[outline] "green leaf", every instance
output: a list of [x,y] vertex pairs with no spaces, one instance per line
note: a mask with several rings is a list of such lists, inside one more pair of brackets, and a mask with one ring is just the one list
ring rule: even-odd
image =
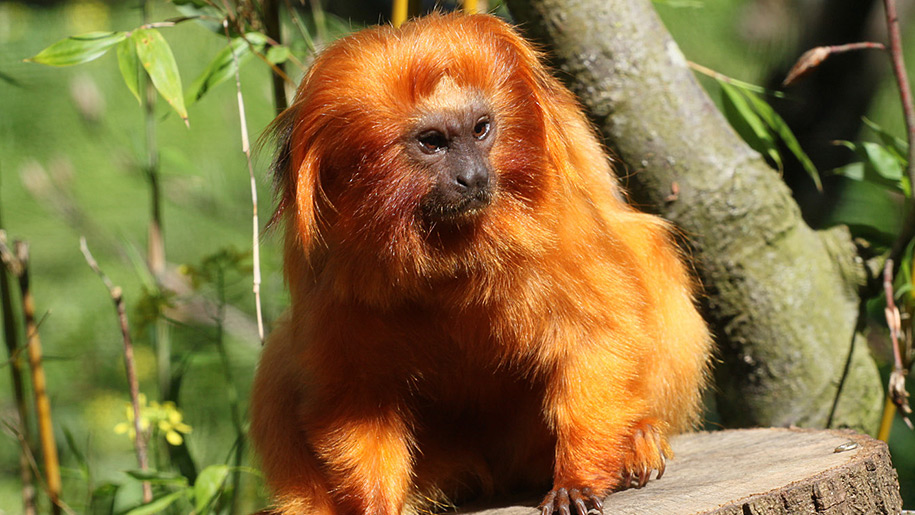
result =
[[138,102],[142,102],[139,91],[140,85],[139,86],[141,69],[135,41],[131,38],[122,41],[118,44],[117,51],[117,55],[119,68],[126,85]]
[[761,117],[771,130],[775,133],[798,160],[816,185],[817,190],[822,191],[822,185],[818,171],[812,162],[801,147],[787,123],[780,117],[770,105],[754,93],[748,92],[745,95],[750,101],[756,113]]
[[141,471],[143,470],[129,470],[125,471],[131,478],[142,481],[148,481],[155,484],[178,486],[187,486],[188,482],[187,478],[176,473],[153,470]]
[[879,144],[871,142],[862,142],[859,146],[863,151],[864,156],[869,164],[873,167],[874,171],[882,177],[891,181],[901,181],[904,176],[904,163],[898,159],[885,147]]
[[266,54],[266,59],[272,64],[276,65],[287,61],[291,55],[291,51],[288,46],[278,45],[269,48]]
[[866,176],[865,168],[867,168],[863,162],[857,161],[833,170],[834,173],[856,181],[864,181]]
[[185,106],[179,72],[172,51],[170,47],[159,31],[155,29],[137,29],[131,37],[136,43],[137,55],[156,89],[178,114],[187,125],[188,118]]
[[829,212],[825,221],[826,225],[834,225],[843,224],[848,226],[854,236],[862,237],[876,244],[888,247],[892,245],[901,229],[905,203],[902,195],[872,182],[845,180],[836,199],[834,208]]
[[52,66],[69,66],[91,61],[103,55],[109,48],[128,37],[126,32],[92,32],[83,35],[73,36],[57,42],[46,48],[33,57],[25,60]]
[[908,145],[906,141],[890,134],[879,125],[863,116],[862,120],[871,130],[875,132],[887,148],[891,150],[904,164],[907,159],[908,151]]
[[182,489],[154,500],[147,504],[142,505],[132,509],[125,513],[125,515],[150,515],[158,513],[164,510],[169,506],[189,493],[190,489]]
[[234,76],[235,62],[232,52],[235,51],[240,66],[251,54],[251,45],[258,52],[262,50],[267,40],[263,34],[252,32],[245,35],[246,40],[242,38],[233,38],[231,43],[220,51],[201,74],[191,85],[187,97],[187,103],[194,103],[215,86]]
[[765,123],[755,111],[741,91],[727,82],[719,81],[722,93],[722,100],[724,108],[724,114],[732,126],[746,143],[755,150],[767,156],[775,162],[780,170],[782,166],[782,160],[776,149],[775,141]]
[[90,466],[88,461],[83,453],[78,446],[72,433],[68,427],[64,425],[63,430],[68,449],[75,459],[86,481],[90,478]]
[[195,513],[202,513],[221,492],[222,486],[230,471],[229,467],[225,465],[215,465],[207,467],[200,472],[194,485]]
[[113,483],[105,483],[95,488],[92,492],[87,513],[90,515],[113,515],[115,512],[114,508],[117,494],[120,486]]
[[854,143],[846,141],[836,142],[855,152],[860,160],[835,170],[835,173],[855,180],[868,182],[897,191],[909,196],[911,191],[905,173],[905,160],[897,155],[894,151],[877,143],[871,142]]

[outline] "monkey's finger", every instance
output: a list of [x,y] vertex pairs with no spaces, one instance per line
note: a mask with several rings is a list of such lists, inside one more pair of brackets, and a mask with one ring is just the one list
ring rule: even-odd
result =
[[588,511],[583,494],[583,492],[576,489],[572,489],[570,493],[570,497],[576,508],[578,515],[587,515]]
[[638,484],[638,488],[642,488],[647,484],[651,474],[651,469],[643,466],[641,470],[639,471],[638,476],[639,479]]
[[661,461],[658,470],[657,479],[660,479],[663,475],[666,469],[667,458],[666,454],[662,449],[660,452]]
[[541,503],[541,515],[553,515],[554,501],[556,497],[556,490],[551,490],[544,499]]
[[569,504],[569,493],[567,489],[561,488],[558,493],[558,497],[556,502],[558,506],[557,506],[561,515],[571,515]]
[[590,500],[594,508],[602,515],[603,515],[603,508],[602,499],[598,496],[593,494],[593,492],[589,489],[585,489],[584,493]]

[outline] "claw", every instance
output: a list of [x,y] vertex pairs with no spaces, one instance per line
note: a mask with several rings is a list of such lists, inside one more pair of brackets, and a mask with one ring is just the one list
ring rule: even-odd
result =
[[576,515],[588,515],[589,510],[588,505],[589,504],[602,515],[603,513],[603,507],[601,499],[595,495],[590,488],[581,488],[583,489],[559,487],[554,489],[548,493],[540,505],[541,515],[552,515],[555,513],[562,515],[572,515],[573,510]]
[[662,449],[660,452],[661,459],[661,463],[658,469],[658,473],[656,479],[660,479],[663,475],[666,469],[667,457],[666,453]]
[[632,483],[633,475],[632,470],[626,469],[623,474],[622,482],[621,486],[624,488],[629,488]]
[[602,499],[598,496],[594,495],[590,489],[585,489],[586,491],[585,495],[587,495],[592,503],[595,509],[602,515],[603,515],[603,508]]
[[561,515],[570,515],[569,501],[570,499],[568,490],[564,488],[560,488],[558,493],[557,506]]
[[651,474],[651,470],[644,467],[641,470],[638,475],[639,479],[638,484],[638,488],[643,488],[647,484]]
[[573,489],[570,493],[570,498],[572,502],[576,508],[578,515],[587,515],[588,510],[585,504],[585,501],[583,496],[584,490],[580,491]]
[[556,490],[551,490],[547,495],[541,503],[541,515],[552,515],[553,511],[553,507],[554,501],[556,497]]

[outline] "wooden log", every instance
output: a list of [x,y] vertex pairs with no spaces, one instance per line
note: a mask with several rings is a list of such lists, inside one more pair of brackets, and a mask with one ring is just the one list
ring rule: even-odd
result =
[[[770,428],[686,434],[674,438],[672,444],[676,457],[668,463],[663,479],[650,481],[644,488],[621,491],[608,496],[604,502],[604,514],[609,515],[644,515],[713,514],[718,515],[837,514],[899,514],[902,508],[897,476],[885,443],[851,431],[788,429]],[[482,515],[533,515],[538,498],[533,497],[509,506],[462,510],[458,513]]]

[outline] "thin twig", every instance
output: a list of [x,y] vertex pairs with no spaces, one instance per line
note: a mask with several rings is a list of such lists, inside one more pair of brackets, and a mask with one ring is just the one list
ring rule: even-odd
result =
[[301,19],[301,17],[297,10],[293,8],[289,0],[285,0],[290,17],[293,23],[298,29],[306,45],[312,53],[317,52],[317,47],[313,39]]
[[[123,339],[125,366],[134,418],[133,423],[136,436],[135,443],[135,448],[140,469],[144,471],[148,470],[148,458],[145,434],[141,427],[141,414],[139,404],[139,390],[130,331],[121,288],[113,284],[106,274],[101,270],[88,248],[85,237],[80,237],[80,248],[88,265],[100,278],[108,290],[116,309]],[[143,492],[143,503],[151,503],[153,496],[150,482],[144,480],[142,484]]]
[[860,42],[841,45],[827,46],[821,46],[810,49],[800,56],[795,64],[790,70],[783,81],[782,86],[787,86],[794,83],[820,65],[828,58],[836,54],[867,49],[873,49],[884,50],[887,48],[882,43],[870,42]]
[[[161,289],[166,275],[166,262],[162,209],[162,198],[160,180],[160,162],[157,148],[155,107],[158,94],[148,74],[142,74],[145,81],[145,97],[144,106],[146,149],[146,163],[145,170],[150,192],[150,218],[148,226],[147,257],[147,265],[156,282],[156,286]],[[157,377],[160,400],[167,400],[171,398],[171,350],[169,330],[167,323],[159,315],[154,324],[157,367]],[[149,0],[142,0],[141,7],[143,23],[149,23]]]
[[225,315],[227,303],[226,296],[225,273],[225,265],[221,263],[216,268],[215,285],[217,289],[217,314],[215,319],[217,332],[216,343],[227,385],[227,394],[232,422],[236,432],[236,442],[234,446],[234,456],[232,478],[232,493],[229,511],[230,515],[237,513],[241,478],[241,466],[245,451],[245,432],[243,427],[241,411],[239,404],[239,397],[225,344]]
[[[908,151],[906,171],[910,184],[915,185],[915,111],[903,56],[901,38],[895,0],[884,0],[889,46],[889,51],[902,105],[907,132]],[[903,253],[909,242],[915,234],[915,208],[910,207],[906,215],[901,232],[895,243],[891,252],[890,257],[897,266]]]
[[760,94],[768,95],[779,98],[784,97],[784,93],[779,91],[769,90],[760,86],[756,85],[730,77],[700,64],[687,60],[687,65],[695,71],[719,81],[724,82],[755,93]]
[[[40,485],[45,492],[48,490],[47,483],[42,480],[39,468],[34,455],[27,443],[25,436],[20,433],[16,427],[8,423],[4,422],[4,424],[16,437],[22,448],[28,451],[24,459],[26,463],[26,467],[29,468],[31,474],[38,478]],[[58,506],[62,511],[68,515],[77,515],[65,502],[58,500]]]
[[328,43],[329,40],[327,30],[326,16],[322,6],[320,0],[310,0],[311,11],[319,42],[322,46]]
[[[253,43],[248,40],[244,34],[239,35],[251,48],[254,55],[269,67],[273,73],[273,77],[279,77],[284,81],[292,85],[296,84],[278,65],[271,63],[263,53],[255,51]],[[276,46],[280,44],[271,38],[267,37],[267,42],[274,46]],[[285,99],[285,92],[284,97]]]
[[[904,113],[908,148],[906,172],[910,185],[915,185],[915,108],[903,57],[902,45],[895,0],[884,0],[890,55]],[[898,339],[893,341],[894,357],[894,366],[888,382],[888,395],[902,414],[907,425],[912,428],[912,423],[908,417],[912,412],[907,400],[908,394],[905,387],[905,377],[908,371],[908,365],[902,357],[907,356],[912,342],[901,339],[901,332],[897,332]],[[910,207],[904,218],[901,231],[890,253],[887,267],[894,276],[905,250],[915,235],[915,207]],[[904,344],[907,352],[901,351]]]
[[[235,68],[235,79],[236,83],[238,107],[240,119],[242,146],[242,150],[245,154],[248,168],[252,201],[252,248],[253,270],[253,291],[255,298],[256,315],[259,339],[263,345],[264,339],[264,332],[260,290],[261,281],[259,247],[259,222],[256,180],[254,174],[247,128],[246,113],[241,86],[238,57],[234,50],[232,51]],[[227,39],[231,45],[231,40],[228,30],[228,22],[224,20],[223,25]]]
[[[885,264],[883,276],[883,283],[886,306],[885,311],[885,316],[887,324],[896,362],[899,363],[899,340],[902,334],[901,329],[901,318],[899,310],[894,301],[893,282],[893,263],[892,259],[888,259]],[[877,438],[885,442],[888,441],[894,415],[896,410],[893,402],[891,402],[892,396],[888,394],[880,427]]]

